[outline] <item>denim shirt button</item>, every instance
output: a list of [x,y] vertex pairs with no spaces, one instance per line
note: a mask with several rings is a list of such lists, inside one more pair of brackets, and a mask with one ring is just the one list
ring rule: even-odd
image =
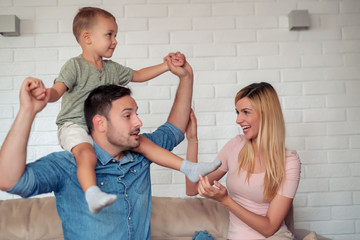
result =
[[118,178],[119,182],[121,179],[120,175]]
[[128,194],[125,194],[125,197],[128,197]]
[[131,217],[129,217],[128,220],[131,220]]
[[135,169],[134,172],[135,173],[138,171]]
[[100,185],[103,186],[104,184],[104,182],[101,182]]

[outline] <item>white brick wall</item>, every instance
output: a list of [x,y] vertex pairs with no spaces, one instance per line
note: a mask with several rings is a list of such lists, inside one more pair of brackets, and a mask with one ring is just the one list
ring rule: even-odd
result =
[[[184,1],[180,0],[79,0],[75,1],[63,0],[0,0],[0,14],[16,14],[21,20],[21,37],[0,37],[0,146],[4,139],[18,110],[18,90],[23,79],[30,75],[41,78],[50,87],[62,65],[67,59],[81,52],[71,32],[71,22],[78,8],[87,5],[101,7],[112,12],[116,17],[119,25],[118,46],[112,59],[136,69],[159,63],[168,52],[179,50],[185,53],[195,72],[194,98],[193,105],[198,118],[200,143],[199,147],[200,161],[212,161],[226,141],[241,131],[235,123],[233,100],[234,94],[242,87],[252,82],[267,81],[273,84],[279,93],[287,125],[287,146],[298,151],[302,161],[302,179],[294,201],[296,227],[314,230],[333,239],[360,239],[360,29],[360,0],[309,1],[299,0],[288,1],[280,0],[267,1],[207,0]],[[148,83],[131,85],[140,108],[139,112],[144,124],[143,131],[149,131],[165,121],[175,95],[178,79],[167,73]],[[59,102],[48,105],[38,116],[33,126],[28,153],[29,162],[50,152],[60,150],[56,137],[55,118],[59,110]],[[153,193],[159,196],[185,196],[183,174],[154,165],[152,169]],[[312,27],[307,31],[289,31],[287,15],[293,9],[309,9]],[[183,143],[173,151],[184,158],[187,144]],[[0,191],[0,200],[16,197]]]

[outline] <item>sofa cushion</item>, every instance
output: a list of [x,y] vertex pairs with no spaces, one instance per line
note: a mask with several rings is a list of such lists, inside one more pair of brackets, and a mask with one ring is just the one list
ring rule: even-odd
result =
[[181,198],[159,197],[153,197],[151,221],[151,231],[152,239],[182,239],[180,238],[189,239],[195,235],[195,231],[206,230],[216,239],[226,239],[227,234],[229,217],[228,210],[219,203],[211,199],[197,198]]

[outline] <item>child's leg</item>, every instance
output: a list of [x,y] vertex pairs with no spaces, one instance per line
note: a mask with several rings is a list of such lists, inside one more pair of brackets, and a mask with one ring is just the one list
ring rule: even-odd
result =
[[133,150],[142,154],[153,162],[157,163],[159,165],[177,170],[182,172],[188,177],[190,181],[195,182],[199,181],[199,175],[205,176],[215,170],[221,165],[221,161],[218,160],[214,162],[204,163],[194,163],[187,160],[181,158],[167,150],[162,148],[155,144],[150,140],[146,138],[141,136],[140,139],[140,146]]
[[117,197],[113,194],[109,194],[102,192],[96,184],[96,180],[95,167],[97,162],[97,158],[92,145],[88,143],[80,143],[71,150],[75,157],[77,164],[77,176],[80,184],[82,188],[85,193],[86,200],[89,206],[89,210],[93,213],[97,213],[103,208],[112,204],[116,201]]

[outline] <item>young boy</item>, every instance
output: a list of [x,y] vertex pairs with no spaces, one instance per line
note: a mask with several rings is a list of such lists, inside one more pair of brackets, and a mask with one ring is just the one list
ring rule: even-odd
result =
[[[73,32],[82,50],[82,54],[67,61],[61,71],[52,88],[46,89],[40,79],[29,78],[36,87],[31,93],[38,99],[44,99],[46,95],[50,94],[49,102],[54,102],[62,97],[61,109],[56,121],[58,128],[58,134],[59,142],[62,148],[73,153],[77,163],[77,174],[79,182],[85,194],[86,200],[92,213],[97,213],[104,207],[111,205],[117,199],[116,195],[102,192],[96,184],[95,166],[98,161],[92,146],[93,142],[85,123],[83,110],[84,102],[91,90],[101,85],[110,84],[126,85],[130,82],[142,82],[147,81],[169,70],[168,61],[175,66],[180,67],[185,63],[185,57],[180,53],[172,53],[165,57],[163,63],[136,71],[109,60],[102,60],[112,56],[117,44],[116,37],[118,28],[114,15],[102,9],[89,7],[80,9],[73,22]],[[219,167],[220,163],[204,163],[194,164],[178,157],[174,159],[175,163],[163,159],[158,161],[155,156],[152,161],[160,165],[182,171],[191,181],[198,181],[198,174],[205,175]],[[141,141],[145,144],[139,151],[149,151],[157,146],[150,141]],[[158,151],[167,151],[158,147]]]

